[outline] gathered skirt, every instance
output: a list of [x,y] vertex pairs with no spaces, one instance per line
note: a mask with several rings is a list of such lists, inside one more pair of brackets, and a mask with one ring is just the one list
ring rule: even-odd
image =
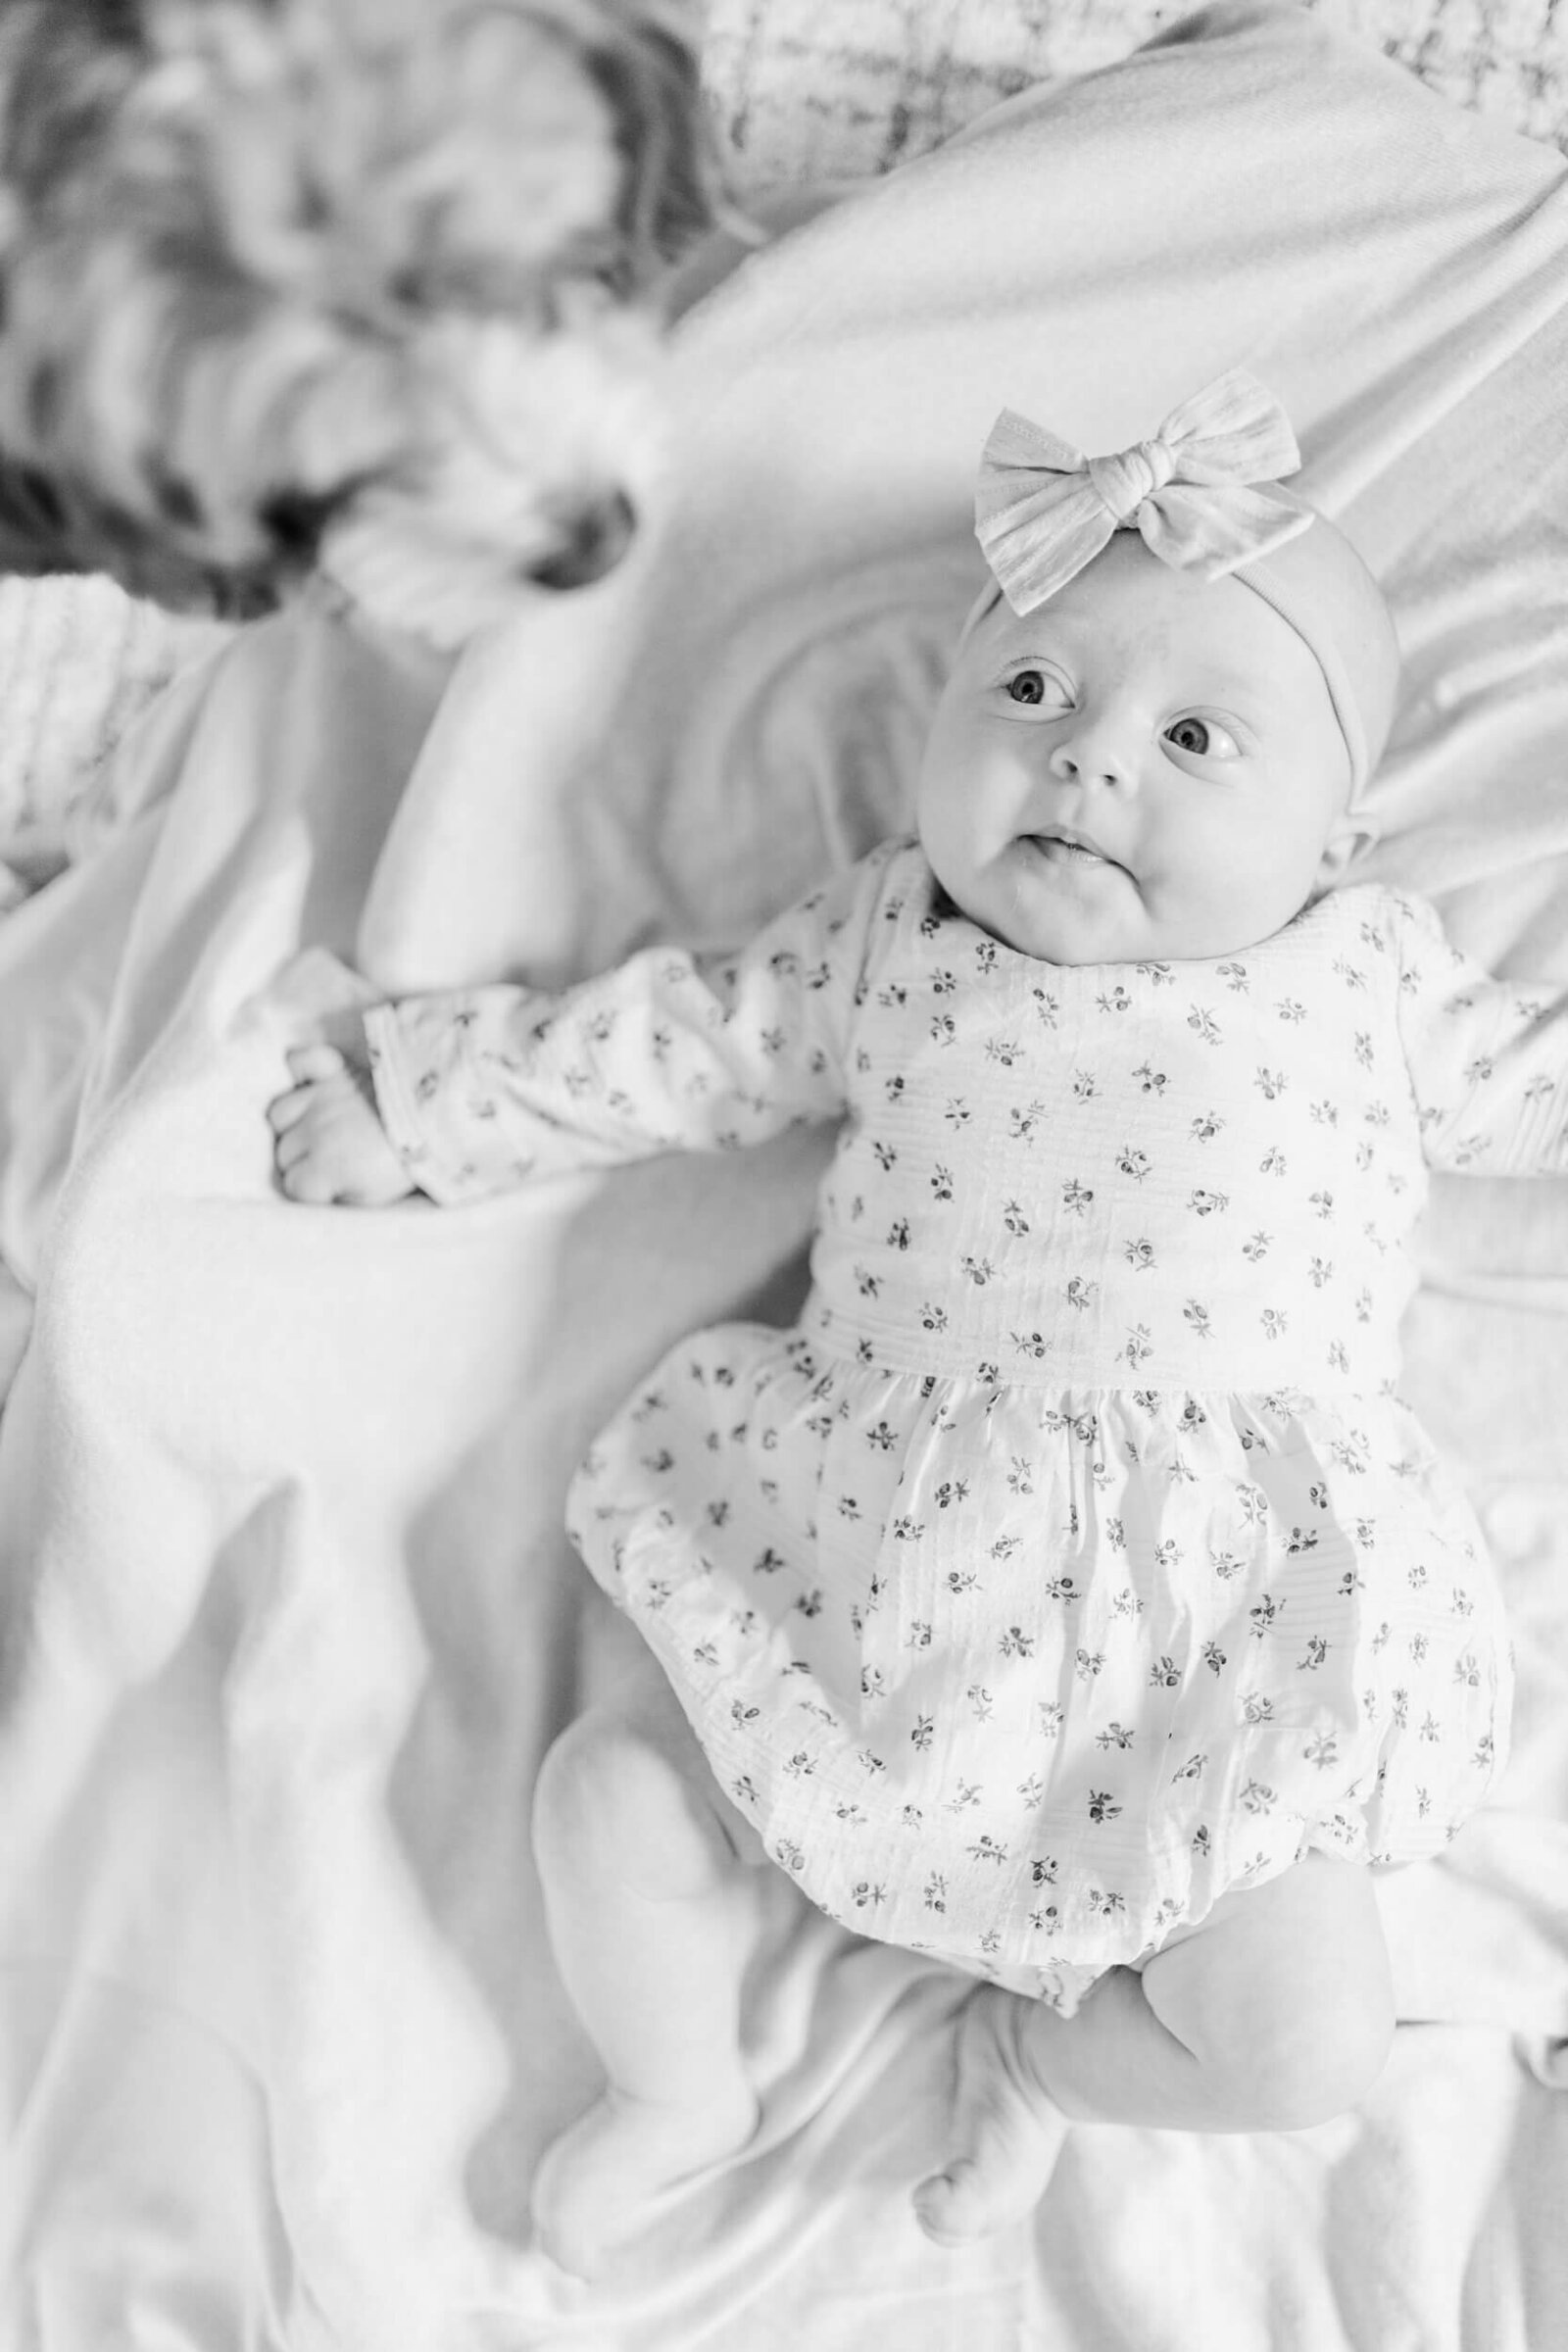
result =
[[1510,1686],[1507,1633],[1469,1505],[1407,1408],[1387,1396],[1008,1386],[858,1364],[798,1332],[733,1323],[682,1342],[600,1436],[571,1487],[567,1524],[588,1567],[657,1654],[723,1789],[815,1904],[859,1933],[929,1952],[1068,2010],[1105,1968],[1142,1960],[1230,1890],[1276,1875],[1313,1848],[1379,1866],[1437,1853],[1479,1802],[1504,1759]]

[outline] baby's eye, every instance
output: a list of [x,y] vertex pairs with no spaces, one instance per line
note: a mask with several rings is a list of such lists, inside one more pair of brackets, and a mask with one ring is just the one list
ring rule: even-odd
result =
[[1029,706],[1045,706],[1056,709],[1065,708],[1069,699],[1061,682],[1050,673],[1034,667],[1024,667],[1005,680],[1004,690],[1014,703]]
[[1165,739],[1177,749],[1194,756],[1226,759],[1238,757],[1239,748],[1233,736],[1215,721],[1190,714],[1175,721],[1165,730]]

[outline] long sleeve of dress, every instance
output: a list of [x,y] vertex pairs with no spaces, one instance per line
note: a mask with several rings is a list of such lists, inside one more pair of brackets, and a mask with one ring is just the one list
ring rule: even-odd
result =
[[1568,990],[1549,984],[1538,987],[1495,978],[1446,939],[1435,911],[1421,903],[1400,900],[1396,936],[1400,960],[1399,1024],[1421,1125],[1424,1155],[1432,1166],[1488,1175],[1568,1173]]
[[365,1019],[378,1106],[387,1133],[421,1192],[448,1205],[486,1197],[535,1176],[649,1156],[667,1150],[723,1151],[758,1144],[799,1125],[835,1119],[845,1107],[844,1042],[869,948],[890,853],[880,851],[783,913],[736,955],[698,955],[665,946],[644,951],[609,972],[556,996],[507,984],[418,997],[376,1007]]

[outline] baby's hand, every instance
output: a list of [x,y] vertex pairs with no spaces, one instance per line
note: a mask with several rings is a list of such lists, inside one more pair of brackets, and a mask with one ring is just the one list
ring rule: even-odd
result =
[[274,1157],[283,1191],[293,1200],[314,1204],[386,1205],[416,1190],[381,1125],[368,1073],[351,1062],[336,1048],[321,1044],[290,1049],[286,1058],[295,1086],[269,1104],[268,1117],[274,1134]]

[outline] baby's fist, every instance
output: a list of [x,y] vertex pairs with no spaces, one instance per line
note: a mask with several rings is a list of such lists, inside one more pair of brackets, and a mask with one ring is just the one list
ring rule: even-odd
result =
[[291,1049],[286,1058],[295,1086],[269,1104],[268,1117],[274,1136],[274,1158],[282,1189],[289,1198],[310,1204],[386,1205],[407,1197],[416,1189],[379,1121],[368,1073],[351,1063],[333,1046],[316,1045]]

